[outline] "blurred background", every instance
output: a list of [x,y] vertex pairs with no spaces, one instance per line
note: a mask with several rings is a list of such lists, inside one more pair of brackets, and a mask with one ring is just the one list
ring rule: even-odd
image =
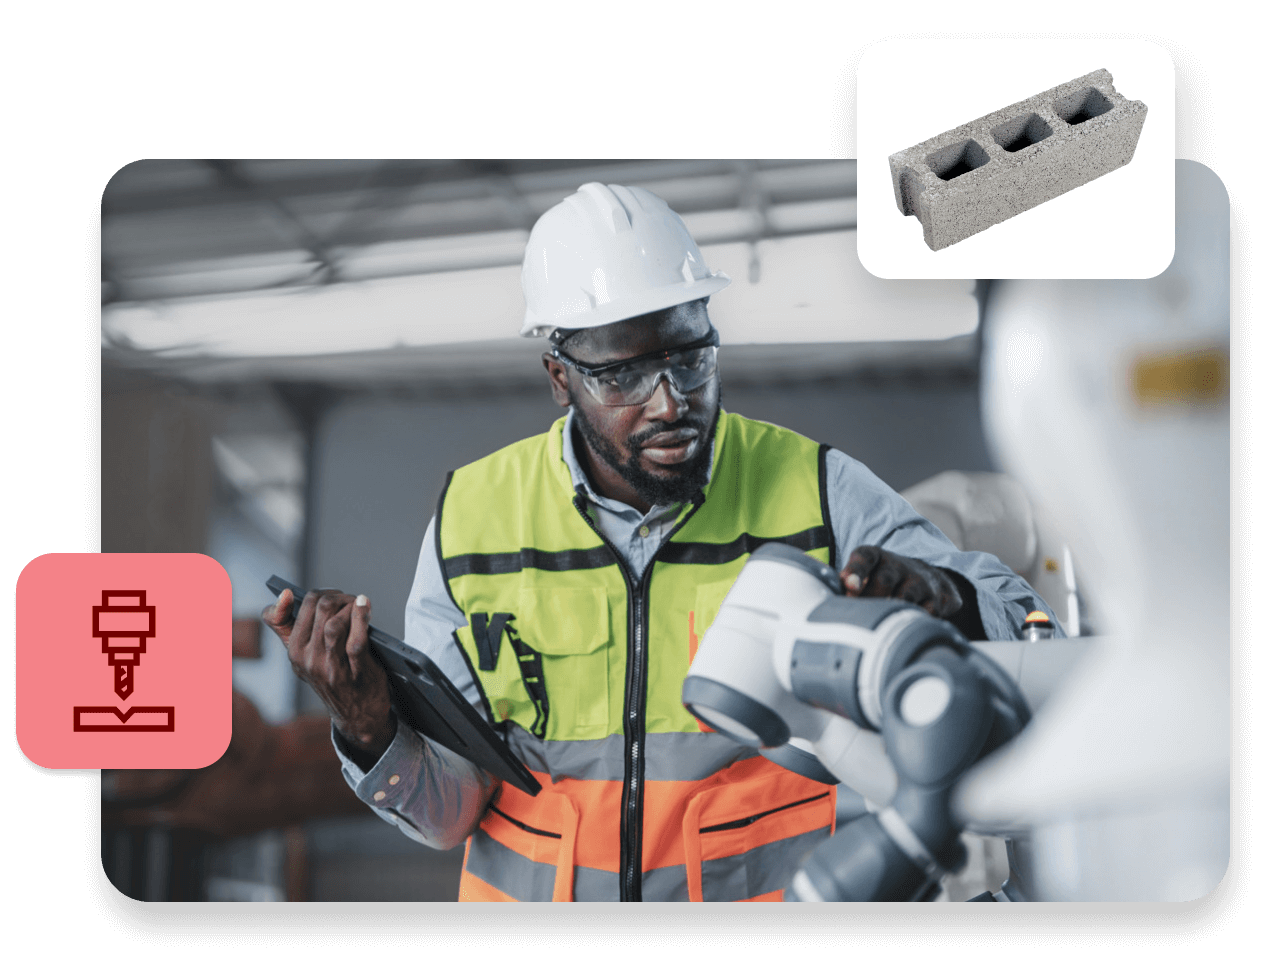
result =
[[[206,552],[227,568],[236,598],[233,743],[221,761],[201,771],[104,771],[103,865],[116,887],[141,900],[454,900],[463,849],[439,853],[412,842],[368,812],[342,782],[320,701],[292,673],[282,646],[258,624],[269,576],[370,595],[376,624],[398,635],[423,534],[447,471],[546,428],[563,411],[553,403],[539,359],[545,342],[521,340],[520,264],[529,229],[539,215],[589,180],[645,186],[683,216],[709,264],[734,279],[708,308],[721,334],[724,408],[786,426],[859,458],[967,549],[989,549],[1031,580],[1075,633],[1091,632],[1066,549],[1013,483],[995,474],[982,431],[978,390],[981,323],[990,281],[879,281],[857,261],[857,161],[164,161],[139,161],[120,170],[104,190],[102,229],[102,551]],[[967,876],[947,894],[959,900],[1000,883],[1001,846],[975,840]]]

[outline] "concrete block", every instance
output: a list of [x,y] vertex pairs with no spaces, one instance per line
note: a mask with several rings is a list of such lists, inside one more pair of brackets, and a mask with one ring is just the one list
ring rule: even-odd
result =
[[924,141],[889,157],[896,202],[902,214],[920,219],[926,244],[936,252],[1128,164],[1134,153],[1148,109],[1141,101],[1129,101],[1115,90],[1111,73],[1100,69]]

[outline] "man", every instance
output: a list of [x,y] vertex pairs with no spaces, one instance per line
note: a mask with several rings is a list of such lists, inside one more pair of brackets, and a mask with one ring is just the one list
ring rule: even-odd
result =
[[682,220],[645,189],[588,184],[541,217],[530,235],[522,278],[528,308],[522,335],[549,337],[553,349],[542,356],[555,400],[570,411],[547,434],[517,443],[452,473],[426,536],[406,614],[406,640],[431,656],[495,725],[544,787],[535,799],[509,787],[396,721],[382,670],[368,654],[369,601],[331,591],[308,594],[293,626],[287,625],[288,593],[263,616],[288,645],[292,664],[329,706],[347,781],[380,816],[432,847],[469,841],[459,898],[498,900],[779,899],[798,862],[834,826],[835,788],[786,769],[701,725],[680,703],[680,688],[697,645],[750,551],[766,540],[786,541],[842,569],[851,595],[900,597],[952,621],[969,636],[1014,640],[1025,613],[1045,606],[1024,582],[988,554],[961,553],[860,463],[789,431],[720,411],[716,332],[709,321],[708,298],[730,281],[709,271]]

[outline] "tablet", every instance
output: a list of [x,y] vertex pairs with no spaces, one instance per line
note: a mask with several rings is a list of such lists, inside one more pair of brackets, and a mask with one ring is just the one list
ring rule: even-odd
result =
[[[369,630],[371,652],[388,673],[397,714],[419,733],[461,755],[490,773],[530,795],[537,795],[542,786],[432,660],[420,651],[370,625]],[[293,618],[298,614],[305,591],[276,575],[267,580],[268,587],[277,598],[287,588],[293,591]]]

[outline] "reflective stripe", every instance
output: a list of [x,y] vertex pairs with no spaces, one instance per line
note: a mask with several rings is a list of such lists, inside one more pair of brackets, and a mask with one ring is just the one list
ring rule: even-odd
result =
[[459,902],[518,902],[515,898],[511,897],[489,884],[464,870],[460,877]]
[[774,542],[787,544],[806,551],[831,546],[830,536],[825,526],[817,526],[783,537],[758,537],[746,532],[734,540],[724,544],[670,541],[659,550],[656,558],[663,563],[714,565],[728,563],[748,553],[753,552],[764,543]]
[[[482,831],[477,831],[473,836],[464,867],[463,889],[467,887],[466,873],[508,897],[527,902],[550,902],[553,898],[556,870],[554,866],[534,861],[506,847]],[[577,866],[574,871],[573,900],[580,902],[617,902],[619,898],[618,872]],[[662,902],[688,902],[688,897],[685,867],[679,866],[646,871],[642,876],[642,891],[645,901]]]
[[786,838],[756,847],[741,854],[702,862],[703,901],[732,901],[756,898],[785,888],[796,872],[803,857],[821,841],[830,836],[830,828],[820,828],[797,836]]
[[[672,866],[646,871],[641,876],[642,896],[645,901],[658,902],[688,902],[686,872],[684,866]],[[617,902],[619,898],[619,882],[617,872],[581,867],[575,870],[574,891],[574,900],[586,902]]]
[[444,559],[443,564],[445,577],[449,579],[468,574],[479,574],[484,575],[517,573],[526,568],[557,572],[607,567],[613,565],[615,561],[613,554],[606,546],[589,549],[573,549],[551,552],[528,548],[515,552],[484,554],[476,553],[452,556]]
[[756,749],[738,743],[716,732],[646,733],[645,777],[650,781],[683,781],[702,780],[734,763],[745,760],[757,755]]
[[574,900],[581,902],[617,902],[619,898],[619,881],[617,872],[579,866],[575,868],[574,885]]
[[688,901],[687,876],[684,866],[669,866],[649,870],[642,873],[641,883],[643,900],[652,902],[669,901]]
[[[760,846],[739,854],[702,863],[702,900],[718,902],[772,898],[790,882],[802,858],[830,833],[824,828]],[[467,873],[508,897],[527,902],[552,901],[557,869],[551,864],[536,862],[504,846],[480,830],[472,836],[464,867],[463,892],[468,893]],[[647,870],[641,878],[644,901],[676,902],[689,900],[685,866]],[[573,899],[582,902],[617,902],[619,891],[617,872],[577,866],[574,872]],[[473,887],[471,900],[478,890]]]
[[[521,727],[510,725],[507,736],[507,744],[520,760],[533,771],[551,774],[553,783],[565,779],[622,781],[624,773],[624,737],[617,734],[596,740],[564,741],[540,740]],[[754,756],[756,751],[717,733],[646,733],[645,777],[651,781],[690,781],[703,779],[735,762]]]
[[551,902],[553,895],[556,871],[556,865],[536,862],[510,849],[493,838],[483,830],[478,830],[472,836],[465,863],[465,870],[516,900],[530,902]]

